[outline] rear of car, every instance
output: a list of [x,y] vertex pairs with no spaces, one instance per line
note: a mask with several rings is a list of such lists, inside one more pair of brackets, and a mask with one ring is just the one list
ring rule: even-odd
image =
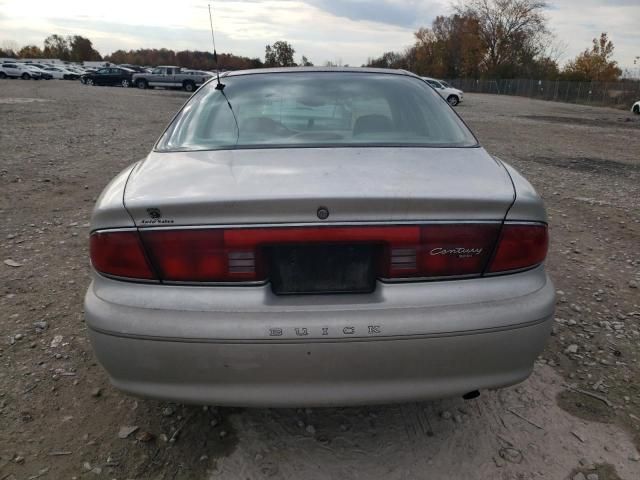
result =
[[66,70],[61,67],[57,66],[47,66],[42,68],[44,70],[50,74],[54,79],[68,79],[69,74]]
[[19,69],[21,73],[21,78],[25,80],[39,80],[43,78],[42,72],[36,68],[34,69],[31,65],[27,64],[19,64]]
[[26,68],[31,72],[33,72],[39,76],[38,78],[44,79],[45,80],[49,80],[53,78],[53,76],[48,72],[35,65],[27,65]]
[[233,73],[203,86],[183,107],[147,158],[121,173],[102,193],[92,218],[91,253],[94,279],[86,294],[85,313],[94,350],[116,386],[134,394],[183,402],[249,406],[336,405],[395,402],[461,395],[517,383],[527,377],[548,336],[554,308],[554,288],[543,267],[548,242],[546,216],[539,196],[517,172],[482,149],[456,114],[420,78],[397,72],[357,69],[333,70],[288,69]]

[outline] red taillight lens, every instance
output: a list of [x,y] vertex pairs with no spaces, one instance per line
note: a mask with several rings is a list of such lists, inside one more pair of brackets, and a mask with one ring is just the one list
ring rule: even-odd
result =
[[[381,253],[373,259],[379,276],[386,279],[405,279],[471,276],[515,270],[536,266],[545,259],[548,243],[546,226],[541,224],[523,225],[504,224],[501,233],[499,224],[446,224],[424,225],[317,227],[292,227],[176,230],[166,229],[143,231],[139,235],[136,231],[94,233],[91,238],[91,258],[96,269],[105,274],[129,278],[154,279],[154,270],[161,281],[186,282],[242,282],[267,280],[268,274],[265,256],[269,255],[267,247],[280,245],[339,244],[351,245],[360,243],[379,246],[373,251]],[[488,264],[495,249],[493,260]]]
[[420,237],[416,243],[404,245],[391,244],[389,248],[389,257],[387,278],[443,277],[452,276],[481,275],[493,250],[499,229],[499,225],[493,224],[469,224],[467,225],[432,225],[420,227]]
[[499,226],[491,224],[476,224],[470,225],[451,226],[447,225],[439,226],[428,226],[422,227],[421,258],[421,268],[423,275],[428,277],[437,276],[450,276],[473,275],[482,273],[493,250],[499,230]]
[[124,231],[122,232],[98,232],[91,235],[90,240],[90,254],[92,263],[95,269],[103,274],[135,279],[146,279],[150,280],[155,278],[146,258],[137,231]]
[[157,267],[161,279],[171,281],[217,282],[249,281],[261,280],[264,275],[262,269],[258,267],[257,255],[254,247],[241,245],[237,247],[225,242],[226,230],[184,230],[152,231],[143,233],[143,239],[153,263]]
[[274,228],[206,229],[198,230],[158,230],[143,232],[143,240],[152,262],[156,267],[162,280],[173,281],[214,282],[226,282],[259,281],[266,279],[267,274],[262,247],[287,244],[351,243],[376,243],[382,245],[389,243],[400,245],[407,244],[415,245],[419,240],[419,226],[397,227],[368,227],[308,227]]
[[546,256],[548,248],[548,233],[547,226],[542,224],[528,225],[515,225],[505,224],[502,231],[496,253],[488,271],[490,273],[494,273],[527,268],[537,265],[543,262]]

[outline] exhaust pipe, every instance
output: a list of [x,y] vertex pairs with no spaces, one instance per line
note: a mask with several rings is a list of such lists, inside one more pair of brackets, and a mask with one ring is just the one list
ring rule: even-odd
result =
[[480,392],[478,390],[474,390],[463,395],[463,399],[466,400],[471,400],[476,398],[480,396]]

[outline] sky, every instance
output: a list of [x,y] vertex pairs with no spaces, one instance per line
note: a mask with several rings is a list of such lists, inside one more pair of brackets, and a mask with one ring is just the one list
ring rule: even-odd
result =
[[[214,23],[218,51],[263,58],[265,45],[285,39],[295,47],[297,61],[303,54],[318,65],[330,61],[353,65],[360,65],[386,51],[399,51],[413,43],[413,32],[421,26],[429,26],[437,15],[452,13],[451,0],[218,0],[213,2]],[[0,47],[12,42],[19,46],[34,44],[41,46],[45,37],[53,33],[64,35],[78,34],[91,38],[95,48],[104,55],[118,49],[159,48],[206,50],[211,48],[207,0],[110,0],[104,1],[82,0],[0,0]],[[634,58],[640,55],[640,0],[549,0],[545,13],[549,19],[549,23],[564,51],[561,61],[566,61],[590,46],[592,38],[606,30],[616,46],[615,57],[623,68],[634,68]]]

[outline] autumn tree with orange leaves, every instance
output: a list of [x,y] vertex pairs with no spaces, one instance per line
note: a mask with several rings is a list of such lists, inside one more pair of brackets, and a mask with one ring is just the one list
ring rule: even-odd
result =
[[449,16],[438,16],[429,28],[421,28],[414,34],[415,44],[402,54],[388,52],[379,58],[370,59],[367,65],[391,68],[407,68],[419,74],[443,78],[514,78],[519,77],[556,78],[559,73],[557,59],[550,53],[554,38],[547,27],[547,19],[543,13],[546,3],[539,0],[469,0],[454,6],[454,14]]
[[594,81],[609,82],[616,81],[622,73],[616,61],[612,59],[614,48],[614,44],[608,37],[607,33],[603,32],[599,38],[594,38],[591,49],[587,49],[576,57],[576,58],[568,63],[563,73],[563,77],[569,80],[578,81]]

